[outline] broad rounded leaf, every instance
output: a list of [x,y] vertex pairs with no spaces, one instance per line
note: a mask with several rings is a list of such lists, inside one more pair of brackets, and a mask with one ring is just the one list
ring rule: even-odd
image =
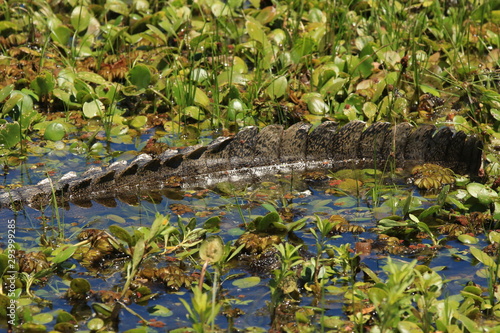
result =
[[50,313],[39,313],[35,315],[34,315],[32,319],[33,322],[37,324],[47,324],[51,322],[54,318],[52,314]]
[[129,233],[128,231],[127,231],[123,228],[117,225],[110,225],[109,228],[110,233],[117,238],[125,242],[130,246],[132,246],[132,237]]
[[211,263],[215,263],[219,261],[222,257],[224,252],[224,244],[221,237],[217,236],[218,235],[214,235],[209,237],[201,244],[199,252],[200,258],[204,261]]
[[83,112],[84,114],[87,118],[102,117],[104,112],[104,107],[103,103],[99,100],[94,100],[89,102],[85,102],[83,105]]
[[91,290],[91,286],[89,282],[86,279],[82,278],[76,278],[71,281],[70,286],[71,290],[76,293],[79,294],[85,294]]
[[241,289],[245,288],[249,288],[253,287],[257,285],[261,282],[261,279],[257,276],[249,276],[251,277],[247,277],[235,280],[232,284],[236,287]]
[[66,133],[65,134],[65,129],[63,124],[57,122],[53,122],[46,127],[44,134],[44,138],[48,140],[57,141],[61,140],[64,136]]
[[0,124],[0,146],[4,146],[6,148],[10,148],[14,147],[17,143],[19,143],[21,138],[20,133],[20,126],[18,122],[15,122],[11,123],[6,123]]
[[287,79],[283,75],[275,80],[267,87],[266,91],[270,98],[274,99],[282,97],[286,92],[286,90],[288,83]]
[[408,321],[400,321],[398,324],[398,328],[401,333],[417,333],[424,332],[416,323]]
[[267,37],[263,30],[262,31],[261,25],[252,21],[247,21],[246,24],[247,31],[251,38],[252,39],[264,45],[267,41]]
[[151,315],[155,316],[168,317],[173,315],[173,312],[165,306],[157,304],[147,309],[147,310]]
[[104,322],[101,318],[93,318],[87,323],[87,327],[89,330],[96,331],[101,330],[104,326],[105,323]]
[[134,85],[139,89],[146,89],[149,85],[151,83],[151,79],[152,75],[150,70],[148,66],[141,64],[139,64],[135,66],[129,71],[129,76],[130,82]]
[[73,10],[71,14],[71,23],[74,28],[78,31],[82,31],[85,30],[88,26],[90,22],[91,16],[91,14],[87,8],[87,7],[82,6],[78,6],[73,9]]
[[466,234],[462,234],[457,237],[459,241],[463,243],[464,244],[475,244],[479,242],[478,238],[476,237],[471,236]]

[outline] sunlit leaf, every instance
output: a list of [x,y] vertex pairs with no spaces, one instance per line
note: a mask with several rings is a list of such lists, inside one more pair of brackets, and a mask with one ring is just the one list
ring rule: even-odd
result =
[[251,277],[247,277],[235,280],[232,282],[233,286],[234,286],[241,289],[254,287],[254,286],[258,285],[261,281],[261,279],[257,276],[249,276]]

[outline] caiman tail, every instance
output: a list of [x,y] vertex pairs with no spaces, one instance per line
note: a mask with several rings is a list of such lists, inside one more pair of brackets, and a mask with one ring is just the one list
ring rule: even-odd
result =
[[21,187],[0,193],[0,207],[18,209],[25,205],[38,209],[46,207],[55,197],[60,205],[71,202],[81,206],[91,206],[91,200],[109,206],[116,205],[115,198],[131,204],[137,203],[140,195],[169,188],[209,186],[222,180],[237,181],[246,180],[251,181],[270,174],[326,169],[358,168],[383,166],[389,161],[393,161],[396,167],[406,167],[426,163],[434,163],[451,169],[460,174],[477,175],[482,162],[482,142],[474,136],[467,136],[463,131],[455,132],[447,127],[437,128],[433,124],[414,127],[405,122],[394,126],[385,122],[377,122],[367,127],[365,122],[353,121],[340,128],[335,122],[325,122],[311,131],[311,124],[298,123],[286,129],[279,125],[271,125],[260,129],[256,127],[245,127],[235,136],[218,138],[206,146],[194,146],[179,150],[168,150],[156,157],[143,154],[129,163],[123,161],[114,163],[105,168],[91,168],[79,176],[72,171],[56,181],[45,179],[36,185]]

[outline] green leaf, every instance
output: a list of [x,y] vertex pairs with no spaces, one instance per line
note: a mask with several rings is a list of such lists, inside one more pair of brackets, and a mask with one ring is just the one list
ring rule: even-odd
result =
[[53,29],[51,31],[51,38],[56,42],[57,42],[63,46],[65,46],[69,43],[72,32],[67,26],[62,25],[58,25]]
[[276,212],[271,212],[267,214],[261,219],[256,219],[255,224],[256,222],[256,230],[259,231],[267,231],[271,225],[272,224],[280,221],[280,217],[278,213]]
[[466,234],[462,234],[458,236],[457,239],[464,244],[477,244],[479,241],[477,237],[474,237]]
[[129,71],[129,81],[139,89],[146,89],[150,85],[152,76],[151,72],[148,66],[141,64],[139,64],[135,66]]
[[85,102],[83,105],[83,113],[87,118],[102,117],[104,116],[104,107],[103,103],[99,100],[94,100],[89,102]]
[[144,127],[147,123],[147,117],[143,115],[137,115],[130,121],[129,125],[135,128],[140,129]]
[[84,81],[85,81],[97,84],[106,84],[107,82],[103,77],[95,73],[82,71],[83,72],[78,72],[77,77]]
[[133,246],[133,238],[128,232],[128,231],[121,227],[117,225],[110,225],[109,228],[110,233],[117,238],[127,243],[129,247]]
[[33,91],[39,96],[43,96],[47,95],[53,91],[55,85],[55,81],[54,77],[51,73],[47,71],[35,77],[35,79],[31,82],[30,86]]
[[496,264],[494,259],[489,256],[489,255],[475,247],[471,247],[470,250],[471,254],[479,261],[485,265],[492,268],[496,267]]
[[57,122],[52,122],[45,128],[44,137],[46,140],[57,141],[61,140],[65,135],[66,133],[64,126],[61,123]]
[[246,288],[251,288],[257,285],[261,282],[261,279],[257,276],[249,276],[251,277],[247,277],[235,280],[232,282],[233,286],[234,286],[241,289]]
[[17,104],[19,102],[24,98],[24,94],[18,91],[13,91],[11,94],[9,99],[7,100],[2,109],[2,113],[5,114],[11,111]]
[[92,331],[97,331],[101,330],[104,326],[105,323],[104,322],[101,318],[92,318],[87,324],[87,328]]
[[182,112],[182,114],[186,117],[194,119],[198,121],[204,120],[205,118],[205,114],[199,107],[195,106],[189,106],[185,108],[184,108]]
[[155,26],[150,24],[146,24],[147,27],[155,34],[165,43],[167,43],[167,38],[163,32]]
[[71,281],[70,286],[71,290],[76,293],[79,294],[84,294],[88,293],[91,289],[91,285],[90,284],[86,279],[82,278],[76,278]]
[[15,85],[11,84],[4,87],[0,90],[0,102],[2,102],[10,95],[14,88],[14,86]]
[[20,126],[18,122],[8,123],[2,119],[0,123],[0,146],[7,148],[11,148],[21,141],[21,131]]
[[408,321],[400,321],[397,325],[399,332],[404,333],[417,333],[424,332],[416,323]]
[[286,94],[286,90],[288,83],[288,82],[286,78],[287,77],[281,76],[276,79],[272,81],[270,85],[265,89],[267,93],[271,99],[276,99],[281,97]]
[[57,264],[61,263],[65,261],[71,257],[74,254],[78,247],[73,245],[66,245],[58,248],[52,252],[52,254],[53,258],[51,259],[52,263]]
[[199,250],[199,254],[201,259],[206,262],[212,263],[216,263],[220,261],[224,253],[224,244],[221,237],[216,235],[212,235],[202,242]]
[[245,25],[250,38],[264,45],[268,42],[267,37],[263,30],[262,31],[261,25],[253,21],[249,20],[247,20]]
[[90,20],[92,16],[87,7],[82,6],[78,6],[73,9],[73,10],[70,18],[72,26],[79,32],[85,30],[89,26]]
[[128,8],[127,4],[122,1],[118,0],[107,0],[105,5],[105,9],[108,11],[112,11],[119,14],[126,16],[128,16],[129,12],[129,8]]
[[133,253],[132,264],[133,269],[136,269],[139,265],[143,258],[145,250],[145,242],[143,238],[140,238],[136,243],[133,249]]
[[209,109],[211,105],[211,101],[203,90],[196,88],[195,91],[194,101],[196,105],[200,106],[206,109]]
[[32,320],[34,323],[39,324],[47,324],[53,321],[54,318],[52,314],[50,313],[40,313],[33,315]]
[[169,317],[173,315],[173,313],[171,310],[164,306],[159,304],[148,308],[147,310],[151,315],[156,316],[165,317]]

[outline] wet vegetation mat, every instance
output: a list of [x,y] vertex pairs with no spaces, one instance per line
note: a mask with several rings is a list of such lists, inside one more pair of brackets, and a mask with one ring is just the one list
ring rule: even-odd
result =
[[492,0],[382,0],[276,1],[210,0],[188,1],[102,0],[0,1],[0,154],[3,194],[49,177],[48,184],[71,171],[81,174],[90,168],[131,160],[142,153],[158,157],[167,149],[189,147],[238,133],[243,127],[279,124],[287,128],[299,122],[311,123],[311,131],[329,120],[341,125],[358,120],[371,124],[382,121],[395,125],[409,123],[418,128],[427,124],[484,142],[483,163],[478,174],[462,175],[430,162],[402,169],[389,162],[379,169],[364,164],[362,169],[286,172],[257,179],[218,183],[205,187],[175,187],[122,195],[135,200],[98,200],[83,204],[54,202],[41,210],[23,206],[0,210],[0,278],[0,328],[17,332],[75,331],[182,332],[494,332],[500,331],[500,200],[497,193],[500,185],[500,2]]

